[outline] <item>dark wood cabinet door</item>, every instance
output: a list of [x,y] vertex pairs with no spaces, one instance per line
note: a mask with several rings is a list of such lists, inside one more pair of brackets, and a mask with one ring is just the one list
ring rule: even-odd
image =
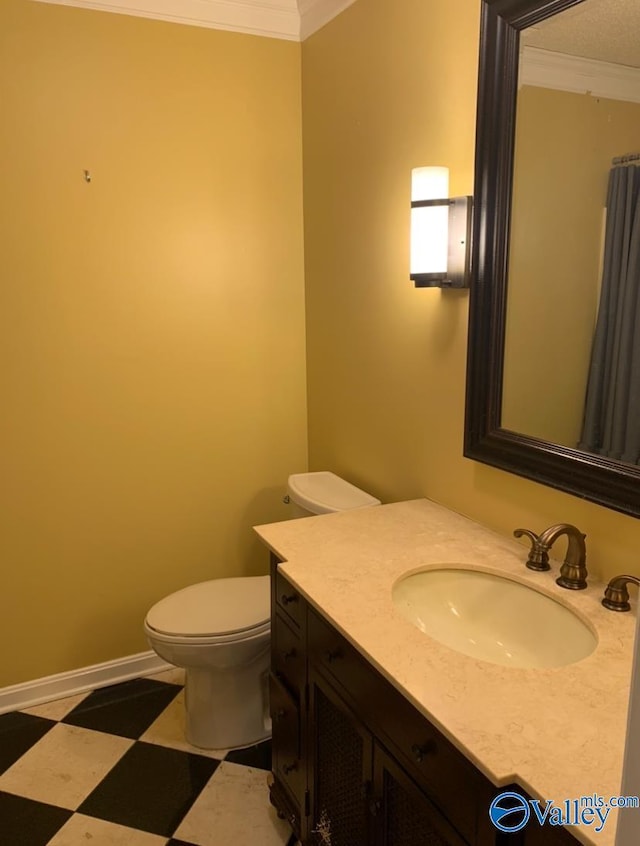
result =
[[536,821],[530,821],[525,831],[524,842],[524,846],[579,846],[578,842],[572,835],[569,829],[561,827],[554,827],[549,824],[541,826]]
[[456,831],[402,767],[380,745],[374,744],[374,788],[373,793],[377,809],[374,845],[379,846],[469,846],[466,842]]
[[372,737],[330,685],[318,674],[312,672],[310,676],[311,728],[310,752],[311,756],[311,834],[309,842],[316,846],[365,846],[370,843],[370,802],[372,770]]

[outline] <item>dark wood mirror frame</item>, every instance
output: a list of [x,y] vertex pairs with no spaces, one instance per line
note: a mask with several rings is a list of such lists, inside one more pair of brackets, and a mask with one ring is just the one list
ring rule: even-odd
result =
[[472,274],[470,304],[464,456],[485,463],[633,516],[640,517],[640,468],[501,428],[502,393],[510,223],[520,31],[579,3],[584,0],[482,0],[478,102],[476,140]]

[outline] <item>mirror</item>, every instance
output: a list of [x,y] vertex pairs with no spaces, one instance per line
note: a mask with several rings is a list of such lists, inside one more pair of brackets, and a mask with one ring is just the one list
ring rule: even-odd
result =
[[[635,516],[640,516],[640,466],[579,447],[591,350],[600,294],[608,173],[612,158],[640,150],[640,13],[634,0],[483,0],[476,147],[475,208],[464,455]],[[628,87],[620,93],[594,80],[603,70]]]

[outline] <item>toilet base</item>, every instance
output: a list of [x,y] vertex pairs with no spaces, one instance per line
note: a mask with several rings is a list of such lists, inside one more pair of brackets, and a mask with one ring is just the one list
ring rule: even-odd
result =
[[186,704],[186,738],[191,745],[204,749],[229,749],[245,747],[271,738],[271,721],[269,715],[268,679],[270,659],[268,644],[263,653],[249,664],[232,670],[195,667],[186,668],[185,692]]

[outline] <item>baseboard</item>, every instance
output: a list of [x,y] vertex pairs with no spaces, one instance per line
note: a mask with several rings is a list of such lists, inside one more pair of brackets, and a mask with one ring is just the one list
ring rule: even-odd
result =
[[173,667],[160,659],[152,650],[134,655],[64,673],[53,675],[32,681],[0,689],[0,714],[33,706],[46,702],[71,696],[138,677],[162,672]]

